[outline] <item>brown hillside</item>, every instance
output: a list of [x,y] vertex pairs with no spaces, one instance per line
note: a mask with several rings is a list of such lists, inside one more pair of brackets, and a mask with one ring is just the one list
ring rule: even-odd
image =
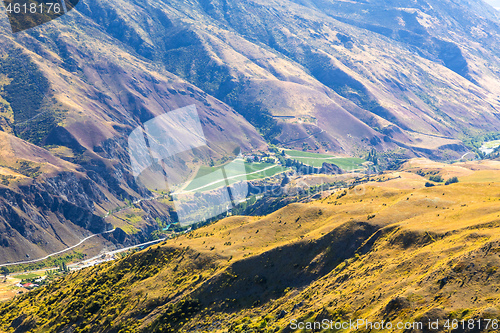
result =
[[[0,310],[4,331],[31,330],[35,332],[89,331],[96,332],[180,332],[196,330],[204,332],[244,332],[252,329],[258,332],[286,331],[291,319],[313,320],[325,316],[334,320],[360,319],[402,321],[454,318],[489,318],[498,316],[499,289],[499,268],[500,184],[496,180],[500,165],[496,162],[466,164],[467,169],[482,169],[460,179],[460,183],[424,188],[426,179],[406,170],[391,175],[394,180],[386,182],[381,179],[367,185],[339,191],[320,201],[291,205],[266,217],[232,217],[114,262],[76,272],[48,287],[43,288],[3,305]],[[415,185],[411,189],[405,185],[408,181]],[[424,164],[421,160],[411,164]]]

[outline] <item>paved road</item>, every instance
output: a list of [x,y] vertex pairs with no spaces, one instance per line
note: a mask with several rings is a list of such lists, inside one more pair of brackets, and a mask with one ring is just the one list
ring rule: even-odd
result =
[[[26,264],[39,262],[47,259],[54,256],[64,253],[73,249],[79,246],[88,240],[94,237],[105,234],[114,232],[116,229],[97,234],[94,234],[83,239],[77,244],[60,251],[50,254],[42,258],[37,259],[33,260],[10,263],[0,264],[0,267],[12,266],[22,264]],[[160,240],[146,243],[114,251],[107,253],[108,254],[112,254],[126,251],[130,249],[148,245],[152,244],[166,240],[165,238]],[[275,167],[277,166],[275,165],[268,167],[251,173],[238,175],[225,178],[228,180],[249,175],[260,173]],[[219,180],[192,190],[183,192],[175,193],[174,194],[188,193],[196,191],[210,186],[221,182],[225,182],[225,180]],[[151,198],[141,199],[134,202],[135,205],[143,201],[155,200],[159,197],[153,197]],[[108,212],[104,218],[108,218],[111,214]],[[94,260],[102,256],[102,253],[99,257],[93,258]],[[87,262],[93,259],[89,259],[85,261]],[[126,207],[122,209],[127,209],[130,207]]]
[[[132,249],[151,245],[162,242],[168,239],[169,238],[164,238],[160,239],[144,243],[128,247],[103,253],[99,255],[89,259],[84,260],[84,261],[68,265],[68,267],[73,268],[83,268],[91,266],[95,265],[93,263],[94,261],[96,265],[97,264],[101,262],[98,260],[104,256],[112,255],[120,253],[125,252]],[[77,266],[82,265],[84,266],[79,267]]]
[[36,259],[35,260],[23,261],[12,263],[0,264],[0,267],[12,266],[14,265],[25,264],[34,263],[45,260],[53,256],[61,254],[73,249],[84,243],[86,241],[92,238],[97,236],[114,232],[117,229],[115,229],[98,234],[94,234],[85,238],[75,245],[67,248],[63,250],[50,254],[42,258]]
[[475,158],[475,153],[471,152],[468,152],[464,154],[461,158],[461,160],[465,158],[465,156],[470,155],[468,154],[473,154]]

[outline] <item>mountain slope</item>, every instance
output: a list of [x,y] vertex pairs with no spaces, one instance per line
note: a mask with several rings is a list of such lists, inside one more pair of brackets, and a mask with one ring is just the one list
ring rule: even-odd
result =
[[[338,192],[320,201],[291,205],[266,217],[232,217],[114,262],[75,272],[54,284],[25,295],[0,307],[2,330],[9,331],[60,332],[65,331],[120,332],[180,332],[196,330],[204,332],[244,332],[252,329],[258,332],[287,332],[291,320],[349,320],[422,321],[451,318],[499,318],[498,285],[499,249],[498,163],[471,163],[449,166],[418,159],[407,165],[398,174],[386,174],[369,184]],[[440,174],[444,177],[458,175],[461,183],[448,186],[423,187],[427,179],[417,174]]]
[[[245,150],[262,149],[267,146],[252,126],[230,108],[198,89],[168,73],[151,69],[150,65],[128,54],[94,26],[94,33],[75,29],[67,34],[47,28],[48,38],[41,32],[35,33],[35,37],[28,35],[2,36],[0,111],[2,115],[2,149],[0,162],[2,167],[2,191],[16,195],[20,204],[12,206],[17,214],[9,213],[11,204],[6,194],[0,205],[5,211],[2,219],[3,227],[1,254],[2,262],[39,258],[77,243],[91,232],[98,233],[112,229],[112,224],[104,222],[103,217],[107,212],[126,205],[126,199],[130,202],[154,196],[147,189],[138,185],[131,174],[127,140],[130,132],[143,123],[167,111],[193,104],[197,107],[210,148],[202,154],[204,159],[217,159],[231,154],[237,147]],[[157,203],[142,203],[140,208],[149,213],[144,216],[149,226],[136,236],[137,241],[147,239],[151,231],[158,227],[154,221],[158,217],[170,219],[171,208]],[[74,208],[63,215],[55,213],[53,202],[62,202]],[[41,195],[47,203],[35,202]],[[95,47],[86,49],[91,43]],[[64,227],[59,224],[68,222]]]
[[[238,147],[246,151],[266,150],[267,142],[303,149],[328,151],[341,155],[362,155],[373,148],[406,156],[427,156],[437,159],[459,159],[467,150],[460,140],[477,134],[498,130],[500,102],[498,60],[495,56],[498,46],[498,15],[477,1],[449,2],[415,1],[409,9],[403,2],[392,1],[382,6],[375,2],[293,1],[142,1],[122,0],[113,2],[86,0],[64,17],[26,32],[11,35],[6,19],[0,22],[0,131],[25,141],[1,161],[4,183],[26,200],[30,194],[17,190],[19,184],[34,182],[35,188],[44,189],[52,199],[57,198],[83,209],[85,215],[98,221],[99,229],[80,222],[78,215],[65,216],[79,231],[71,239],[87,233],[75,224],[93,231],[105,231],[108,226],[102,219],[110,211],[135,201],[157,195],[135,181],[131,170],[127,139],[131,132],[156,116],[189,105],[197,106],[210,147],[199,156],[190,155],[187,162],[208,163],[232,156]],[[155,202],[154,207],[140,207],[145,213],[138,239],[145,239],[156,227],[155,218],[172,221],[170,206]],[[27,246],[36,254],[47,254],[54,248],[61,249],[72,242],[54,234],[39,242],[29,235]],[[22,259],[26,254],[20,249],[13,251],[4,246],[1,251],[5,258]],[[73,185],[81,197],[66,196]],[[23,175],[18,172],[21,163],[31,171]],[[43,227],[33,225],[35,234],[44,234]],[[28,210],[21,207],[18,215],[29,216]],[[12,228],[11,221],[5,220],[4,230]],[[61,178],[79,179],[74,182],[60,182]],[[53,189],[52,183],[60,183],[63,189]],[[25,157],[25,147],[31,147],[32,153]]]
[[[96,10],[118,13],[119,21],[142,38],[139,42],[125,39],[125,43],[147,57],[162,62],[166,69],[186,79],[234,107],[271,139],[284,144],[299,138],[299,146],[305,142],[314,147],[352,153],[367,146],[365,139],[378,149],[395,149],[395,141],[405,147],[430,148],[424,143],[426,136],[442,136],[446,147],[446,137],[457,139],[464,135],[498,130],[498,99],[498,60],[495,55],[497,45],[498,17],[491,8],[478,2],[461,4],[416,2],[410,9],[395,1],[381,6],[376,3],[316,1],[297,4],[290,2],[246,2],[194,1],[186,3],[152,3],[130,12],[119,9],[128,6],[122,3],[104,4],[95,1],[83,13],[92,18]],[[154,29],[148,28],[148,16],[166,14]],[[357,22],[373,22],[363,27]],[[304,139],[316,132],[317,138]],[[100,25],[108,22],[98,19]],[[472,24],[482,22],[479,28]],[[268,116],[276,117],[273,123]],[[397,135],[402,129],[405,135]]]
[[[110,38],[109,42],[121,44],[125,52],[137,53],[147,63],[161,64],[166,70],[184,78],[215,97],[228,103],[260,129],[267,138],[281,143],[301,146],[304,142],[313,147],[351,153],[366,149],[366,142],[380,149],[393,149],[398,146],[437,149],[424,143],[435,134],[442,137],[442,146],[458,143],[445,138],[457,139],[464,135],[496,130],[498,126],[498,61],[495,56],[497,46],[498,16],[491,8],[478,2],[460,4],[420,1],[408,8],[396,1],[382,5],[369,2],[342,2],[320,1],[295,3],[223,2],[211,1],[138,3],[122,1],[111,4],[97,1],[87,1],[61,21],[76,28],[71,32],[77,34],[78,27],[88,26],[99,30]],[[78,45],[64,45],[64,40],[54,38],[59,55],[78,72],[74,59]]]

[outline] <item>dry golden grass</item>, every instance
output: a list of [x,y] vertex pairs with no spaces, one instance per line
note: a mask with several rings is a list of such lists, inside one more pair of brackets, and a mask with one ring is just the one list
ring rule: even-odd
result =
[[[265,332],[287,327],[291,319],[313,319],[322,314],[333,320],[363,319],[401,321],[418,320],[437,307],[447,316],[483,318],[500,314],[500,286],[498,269],[500,262],[500,182],[481,182],[486,171],[473,171],[454,185],[425,188],[426,179],[415,174],[414,166],[411,171],[380,175],[372,183],[338,191],[318,201],[292,204],[270,215],[261,217],[231,217],[181,236],[117,262],[82,271],[67,278],[53,290],[33,296],[38,302],[23,300],[16,304],[17,314],[33,312],[54,294],[59,295],[58,307],[79,301],[71,290],[88,288],[90,282],[125,272],[122,289],[110,299],[121,299],[123,310],[119,313],[107,309],[117,306],[110,303],[86,322],[96,332],[105,331],[94,323],[109,315],[112,325],[127,322],[139,313],[145,313],[130,331],[149,331],[157,318],[167,310],[168,305],[191,299],[198,299],[201,308],[196,313],[184,314],[183,324],[175,324],[178,332],[196,327],[204,332],[240,332],[253,327]],[[456,172],[457,166],[440,166],[440,172]],[[395,299],[404,300],[402,308],[392,308]],[[51,325],[49,320],[34,331],[41,331]],[[172,258],[163,263],[160,258],[169,252]],[[219,327],[211,326],[213,322],[221,322]],[[142,273],[152,270],[152,276]],[[157,305],[150,309],[149,301]],[[137,276],[145,276],[137,282]],[[284,313],[281,319],[275,316]]]
[[[187,246],[194,251],[211,252],[237,260],[242,257],[262,255],[272,249],[296,243],[318,242],[326,234],[339,232],[340,227],[350,221],[368,223],[380,228],[379,235],[373,234],[374,243],[364,254],[361,246],[358,250],[361,256],[351,258],[309,285],[298,287],[258,309],[243,310],[230,320],[235,323],[237,318],[249,317],[254,321],[262,317],[258,313],[279,313],[282,309],[291,313],[275,323],[284,328],[290,319],[304,316],[307,312],[320,313],[325,306],[331,313],[340,308],[347,308],[346,317],[359,318],[384,319],[387,302],[399,296],[410,299],[411,308],[396,314],[400,320],[417,319],[432,308],[442,307],[449,312],[470,308],[470,314],[480,315],[485,308],[494,305],[500,295],[486,277],[490,273],[494,275],[500,263],[499,257],[484,250],[500,242],[500,183],[480,183],[483,171],[469,173],[455,166],[440,165],[438,169],[446,175],[464,174],[474,181],[462,180],[459,184],[424,188],[425,178],[405,172],[399,173],[400,178],[383,183],[376,182],[347,191],[347,196],[337,199],[339,192],[323,200],[307,204],[294,204],[266,217],[258,218],[234,217],[169,242],[168,246]],[[475,263],[478,272],[454,272],[454,267],[460,262]],[[441,288],[436,281],[451,274],[450,282]],[[293,306],[305,301],[304,309],[292,311]],[[231,246],[222,245],[228,241],[233,242]],[[323,252],[315,260],[322,260]],[[342,276],[348,276],[347,281],[342,281]],[[473,280],[460,287],[469,278]],[[429,163],[431,168],[436,169],[436,165]],[[482,277],[475,280],[478,273]],[[210,319],[221,318],[217,315]]]

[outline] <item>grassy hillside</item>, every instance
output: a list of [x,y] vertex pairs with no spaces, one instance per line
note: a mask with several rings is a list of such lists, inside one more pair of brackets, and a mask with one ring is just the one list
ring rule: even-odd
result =
[[[196,330],[202,332],[290,332],[287,328],[291,319],[318,320],[325,318],[333,320],[365,319],[397,322],[454,319],[500,318],[500,271],[500,195],[499,162],[466,163],[450,166],[416,159],[397,173],[382,175],[370,184],[339,191],[319,201],[291,205],[265,217],[232,217],[113,262],[75,272],[53,284],[0,305],[0,330],[7,332],[21,331],[44,332],[186,332]],[[446,177],[459,175],[460,183],[425,188],[430,173]]]
[[[372,1],[281,1],[155,0],[144,4],[128,0],[82,0],[68,15],[31,30],[12,35],[7,20],[0,21],[0,116],[1,146],[15,142],[8,155],[0,153],[0,184],[14,188],[17,181],[30,182],[41,191],[48,191],[39,224],[28,207],[35,202],[34,211],[40,212],[38,195],[28,190],[19,194],[17,211],[7,216],[10,221],[0,221],[1,242],[10,245],[0,248],[0,257],[9,261],[44,255],[74,242],[91,224],[80,220],[81,215],[70,212],[74,205],[85,210],[87,218],[94,219],[127,204],[155,196],[147,188],[157,191],[166,190],[166,184],[147,171],[138,182],[132,173],[128,145],[128,134],[159,115],[190,105],[196,105],[208,144],[207,149],[186,154],[186,163],[200,165],[223,159],[239,148],[244,152],[265,151],[269,142],[283,147],[350,156],[362,156],[373,149],[406,158],[419,155],[444,160],[460,159],[467,152],[460,140],[500,129],[499,104],[498,15],[486,12],[487,8],[474,1],[457,5],[452,1],[413,1],[410,9],[404,1],[393,0],[383,4]],[[142,225],[110,217],[131,234],[147,237],[155,226],[156,217],[170,218],[170,208],[151,203],[155,207],[146,207]],[[61,198],[67,204],[66,215],[84,229],[73,235],[74,226],[66,223],[63,232],[53,227],[61,217],[51,216],[52,202]],[[357,168],[359,160],[332,160],[345,169]],[[249,176],[254,180],[279,173],[280,167]],[[167,168],[186,171],[186,177],[193,177],[180,161]],[[306,156],[301,160],[317,167],[327,160],[313,160]],[[0,209],[7,209],[10,201],[0,198]],[[19,214],[24,223],[13,223]],[[67,179],[74,179],[78,184],[68,185]],[[38,145],[37,150],[26,142]]]

